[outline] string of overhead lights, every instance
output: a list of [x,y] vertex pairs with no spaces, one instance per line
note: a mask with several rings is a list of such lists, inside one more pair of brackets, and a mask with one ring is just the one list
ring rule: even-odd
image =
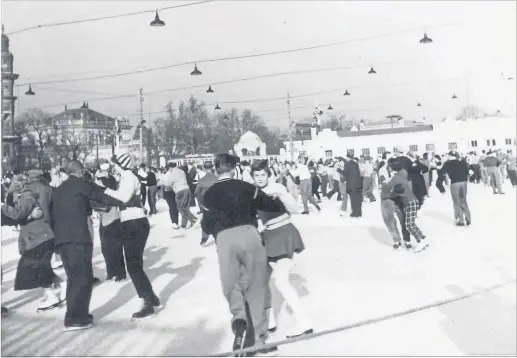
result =
[[52,27],[77,24],[105,20],[126,17],[148,13],[152,13],[156,12],[185,7],[198,5],[215,1],[216,0],[207,0],[198,2],[179,5],[170,6],[157,9],[139,11],[135,12],[112,15],[84,19],[67,21],[42,24],[16,30],[6,34],[10,36],[21,33],[36,29]]
[[[152,95],[201,88],[209,86],[208,94],[216,92],[212,89],[212,85],[223,85],[233,83],[250,81],[260,79],[290,75],[297,75],[324,72],[340,71],[366,67],[363,65],[352,65],[350,66],[343,66],[330,68],[292,71],[281,72],[241,78],[214,82],[210,84],[206,84],[190,86],[186,86],[146,92],[146,95]],[[95,102],[135,97],[135,93],[125,94],[89,99],[85,102]],[[258,102],[264,102],[281,100],[285,100],[285,96],[272,98],[254,100],[219,102],[223,104],[249,103]],[[40,108],[44,109],[82,103],[84,101],[74,101],[72,102],[63,102],[42,107]],[[378,65],[391,65],[412,63],[416,60],[404,60],[400,61],[379,62]],[[309,94],[310,95],[316,95],[340,91],[344,88],[342,87]],[[429,58],[425,60],[434,59],[439,59],[443,61],[444,57],[440,56],[441,57]],[[358,88],[358,86],[349,86],[349,88]],[[292,96],[292,98],[296,98],[299,96]],[[303,98],[308,95],[302,95]]]
[[[104,79],[119,77],[156,71],[194,64],[194,69],[190,75],[200,75],[203,73],[198,69],[197,64],[201,63],[218,62],[252,58],[290,53],[317,49],[367,41],[375,39],[397,35],[405,33],[414,32],[419,30],[423,27],[412,28],[374,35],[324,44],[282,50],[248,54],[236,56],[232,56],[184,62],[168,65],[150,68],[96,76],[87,76],[74,78],[43,81],[37,81],[22,83],[19,86],[34,84],[43,84],[64,83],[84,81]],[[429,26],[425,28],[439,28],[459,25],[461,23],[450,23],[441,25]],[[428,37],[426,33],[419,43],[429,43],[421,41],[427,38],[427,41],[433,41]]]

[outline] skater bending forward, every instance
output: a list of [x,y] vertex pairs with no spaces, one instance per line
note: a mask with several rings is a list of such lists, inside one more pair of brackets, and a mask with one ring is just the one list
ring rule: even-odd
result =
[[[292,332],[288,333],[287,338],[293,338],[313,332],[311,324],[300,301],[300,296],[289,280],[289,276],[294,266],[294,256],[305,249],[300,233],[291,221],[290,213],[299,213],[298,204],[288,192],[284,186],[278,183],[268,183],[270,174],[267,164],[267,160],[261,160],[252,165],[251,170],[255,185],[271,197],[280,199],[283,205],[280,211],[274,212],[258,211],[258,216],[265,228],[262,233],[266,250],[268,262],[272,269],[272,276],[278,290],[291,310],[296,320],[296,324]],[[270,325],[269,330],[274,330],[274,316],[272,316],[273,309],[269,308]]]
[[14,285],[14,290],[30,290],[43,287],[43,299],[37,310],[44,310],[56,307],[64,301],[64,293],[59,288],[61,280],[54,272],[50,263],[54,250],[54,234],[49,224],[39,203],[37,194],[31,190],[29,178],[21,174],[14,177],[11,185],[15,186],[14,201],[14,207],[2,203],[1,211],[2,217],[6,217],[17,222],[20,226],[20,232],[18,242],[21,257],[18,264]]
[[383,192],[392,194],[397,197],[400,197],[403,205],[404,220],[404,224],[407,230],[415,239],[417,243],[414,249],[414,252],[420,252],[430,245],[425,241],[425,237],[416,224],[417,213],[420,206],[420,204],[416,196],[411,191],[409,182],[407,178],[407,171],[403,169],[403,165],[400,161],[396,160],[390,164],[391,170],[395,173],[391,179],[383,188]]
[[261,336],[265,336],[267,329],[267,319],[265,319],[265,303],[268,281],[266,252],[257,229],[257,210],[277,212],[283,209],[281,202],[268,196],[252,184],[233,178],[237,162],[236,157],[228,154],[218,154],[215,159],[215,168],[218,175],[218,181],[207,190],[204,196],[204,215],[201,223],[204,232],[213,235],[216,241],[221,281],[224,295],[228,302],[232,316],[232,329],[235,336],[233,349],[239,349],[249,347],[260,342]]
[[120,222],[119,232],[120,242],[122,243],[128,272],[139,297],[143,302],[142,309],[132,315],[132,319],[140,319],[155,315],[155,308],[160,307],[160,302],[158,298],[155,294],[149,279],[143,269],[143,254],[150,230],[150,225],[143,208],[140,194],[141,184],[138,178],[131,170],[133,163],[130,154],[125,153],[112,158],[114,172],[120,175],[120,179],[119,186],[117,190],[106,189],[104,193],[126,204],[120,207]]

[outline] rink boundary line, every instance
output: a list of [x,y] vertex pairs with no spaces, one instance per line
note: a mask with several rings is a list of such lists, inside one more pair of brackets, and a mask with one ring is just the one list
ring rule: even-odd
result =
[[300,341],[307,340],[330,334],[349,330],[355,328],[372,324],[404,316],[459,301],[485,293],[487,293],[511,284],[516,283],[516,279],[515,279],[483,289],[479,290],[457,297],[446,299],[422,306],[382,316],[361,321],[354,323],[309,334],[294,338],[281,340],[275,342],[271,342],[264,345],[249,347],[249,348],[208,355],[210,357],[221,357],[236,356],[260,350],[293,343]]

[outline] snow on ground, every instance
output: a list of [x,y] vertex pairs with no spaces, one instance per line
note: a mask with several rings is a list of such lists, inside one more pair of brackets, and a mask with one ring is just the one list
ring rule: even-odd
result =
[[[516,270],[516,191],[506,183],[506,195],[493,195],[491,189],[478,185],[469,185],[469,201],[473,219],[472,227],[457,227],[453,225],[452,201],[449,194],[443,196],[433,190],[417,222],[431,244],[430,249],[418,254],[392,250],[390,237],[383,223],[378,202],[363,204],[363,219],[339,217],[339,202],[324,200],[322,212],[294,218],[308,249],[299,256],[291,279],[303,296],[303,301],[312,318],[315,332],[331,329],[429,304],[507,283],[501,288],[457,302],[398,318],[279,347],[281,355],[427,355],[516,354],[515,282]],[[160,213],[150,219],[152,227],[144,259],[146,270],[165,308],[154,318],[136,323],[129,320],[140,304],[130,280],[124,283],[103,283],[94,288],[90,311],[95,317],[95,328],[85,331],[62,333],[65,308],[36,314],[40,293],[36,291],[14,292],[12,288],[18,258],[16,233],[9,228],[2,228],[2,304],[11,310],[10,318],[2,319],[2,356],[139,356],[204,355],[228,351],[233,339],[229,322],[229,310],[221,291],[215,246],[199,247],[200,230],[172,230],[165,201],[159,201]],[[282,301],[274,289],[274,305],[278,315],[278,329],[271,340],[283,340],[293,321],[285,308],[279,313]],[[94,254],[94,275],[104,280],[105,268],[97,236]]]

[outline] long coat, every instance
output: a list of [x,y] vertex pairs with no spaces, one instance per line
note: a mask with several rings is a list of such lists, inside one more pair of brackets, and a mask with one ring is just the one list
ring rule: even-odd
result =
[[93,243],[88,222],[88,218],[92,210],[91,201],[111,206],[121,206],[123,203],[105,194],[103,188],[85,180],[72,175],[58,187],[54,191],[52,214],[52,220],[54,224],[55,241],[56,245],[67,243],[74,243],[91,244]]
[[360,171],[359,165],[355,160],[350,160],[345,163],[343,171],[341,172],[343,176],[344,181],[346,181],[346,190],[355,190],[363,188],[363,182]]

